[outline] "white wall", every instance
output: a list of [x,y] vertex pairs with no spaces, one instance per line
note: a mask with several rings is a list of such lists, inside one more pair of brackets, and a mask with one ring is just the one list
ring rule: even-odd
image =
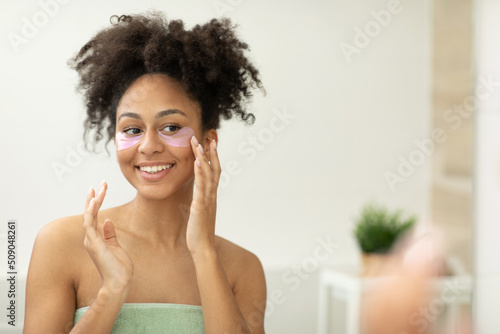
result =
[[500,246],[498,239],[500,232],[500,206],[500,88],[500,46],[498,42],[500,3],[494,0],[477,0],[476,5],[476,69],[478,77],[491,77],[495,84],[492,88],[492,94],[488,99],[480,100],[477,106],[477,112],[475,126],[476,139],[475,144],[475,232],[474,240],[475,250],[474,259],[475,269],[475,308],[474,312],[476,333],[491,334],[498,333],[498,310],[500,306],[500,264],[498,257]]
[[[290,269],[311,258],[315,249],[328,239],[338,245],[335,252],[323,263],[358,263],[358,250],[352,237],[353,219],[368,200],[375,200],[390,207],[406,209],[426,219],[429,208],[429,157],[391,190],[383,174],[389,171],[397,173],[401,158],[407,159],[419,149],[415,141],[430,138],[430,14],[428,1],[352,0],[324,1],[246,0],[146,1],[82,1],[67,0],[38,32],[15,50],[6,36],[12,32],[21,35],[24,19],[31,20],[43,10],[41,4],[52,0],[30,0],[1,5],[0,14],[2,37],[0,41],[0,116],[3,126],[0,132],[1,179],[0,208],[1,229],[11,217],[18,220],[19,271],[26,274],[34,238],[41,227],[56,218],[80,213],[89,185],[97,186],[104,177],[110,185],[105,207],[123,204],[134,196],[133,189],[122,176],[113,156],[83,154],[80,150],[84,109],[79,96],[73,93],[77,75],[67,68],[66,62],[98,29],[107,26],[110,15],[142,11],[151,7],[166,11],[171,18],[184,18],[189,26],[219,15],[215,6],[225,4],[225,14],[239,24],[239,32],[252,48],[251,55],[260,69],[268,94],[264,97],[257,93],[252,109],[258,120],[251,128],[235,120],[224,124],[220,132],[220,154],[224,170],[232,159],[240,165],[240,170],[220,186],[217,233],[255,252],[261,259],[269,275],[269,292],[280,290],[286,294],[286,301],[276,306],[267,319],[267,328],[273,332],[301,333],[312,332],[316,325],[316,274],[301,279],[301,289],[293,290],[290,283]],[[254,158],[238,150],[239,145],[250,144],[252,136],[260,137],[261,146]],[[285,112],[293,116],[278,130],[269,130],[278,112]],[[343,42],[360,48],[348,59],[340,49]],[[54,163],[68,165],[72,171],[58,177],[52,168]],[[358,29],[370,29],[372,37],[359,37]],[[290,314],[300,301],[303,316]],[[381,12],[394,4],[393,14],[382,16]],[[377,12],[384,24],[378,24],[372,11]]]

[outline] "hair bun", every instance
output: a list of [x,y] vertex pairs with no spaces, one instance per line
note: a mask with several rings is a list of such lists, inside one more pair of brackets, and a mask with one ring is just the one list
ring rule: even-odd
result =
[[131,16],[127,15],[122,15],[120,16],[116,15],[112,15],[110,18],[110,22],[112,25],[116,25],[120,23],[121,22],[129,22],[132,18]]

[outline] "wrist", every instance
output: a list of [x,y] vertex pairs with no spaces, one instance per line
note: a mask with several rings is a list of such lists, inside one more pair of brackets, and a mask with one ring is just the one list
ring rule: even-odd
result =
[[92,302],[88,310],[85,314],[88,323],[90,321],[102,323],[102,319],[115,319],[119,313],[127,297],[128,292],[119,292],[115,290],[103,285],[97,293],[96,298]]
[[213,247],[208,247],[194,251],[190,251],[193,259],[195,263],[195,265],[202,264],[210,263],[218,261],[218,255],[216,251]]
[[96,300],[98,300],[102,303],[107,304],[120,304],[120,305],[124,303],[128,296],[129,290],[129,286],[124,286],[115,282],[115,284],[103,284],[103,285],[98,292]]

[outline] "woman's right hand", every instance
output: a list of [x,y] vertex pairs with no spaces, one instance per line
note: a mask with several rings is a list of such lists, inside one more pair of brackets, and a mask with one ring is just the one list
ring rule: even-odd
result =
[[107,188],[107,184],[103,180],[96,196],[93,188],[90,189],[86,202],[83,217],[85,234],[84,245],[98,270],[102,280],[102,287],[108,291],[115,294],[123,294],[123,302],[125,300],[129,290],[133,276],[134,270],[134,265],[131,258],[120,245],[117,239],[114,227],[112,221],[107,218],[102,226],[102,235],[98,229],[98,222],[97,215],[105,196]]

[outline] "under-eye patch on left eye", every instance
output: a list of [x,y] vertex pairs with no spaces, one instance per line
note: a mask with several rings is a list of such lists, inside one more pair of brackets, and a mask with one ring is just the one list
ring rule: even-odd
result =
[[143,132],[139,135],[131,137],[128,137],[126,133],[122,132],[117,132],[116,137],[116,143],[117,149],[118,151],[129,148],[137,144],[143,136]]
[[[178,147],[190,147],[190,140],[194,133],[193,129],[188,127],[184,127],[174,134],[170,135],[166,135],[159,131],[158,134],[161,140],[167,144],[171,146]],[[139,135],[131,137],[128,137],[126,133],[122,132],[117,132],[116,137],[116,143],[118,151],[129,148],[137,144],[143,137],[144,133],[142,133]]]
[[166,135],[160,132],[158,132],[159,135],[162,140],[167,144],[171,146],[178,147],[189,147],[190,145],[190,139],[195,135],[194,130],[189,127],[184,127],[179,130],[179,131],[172,135]]

